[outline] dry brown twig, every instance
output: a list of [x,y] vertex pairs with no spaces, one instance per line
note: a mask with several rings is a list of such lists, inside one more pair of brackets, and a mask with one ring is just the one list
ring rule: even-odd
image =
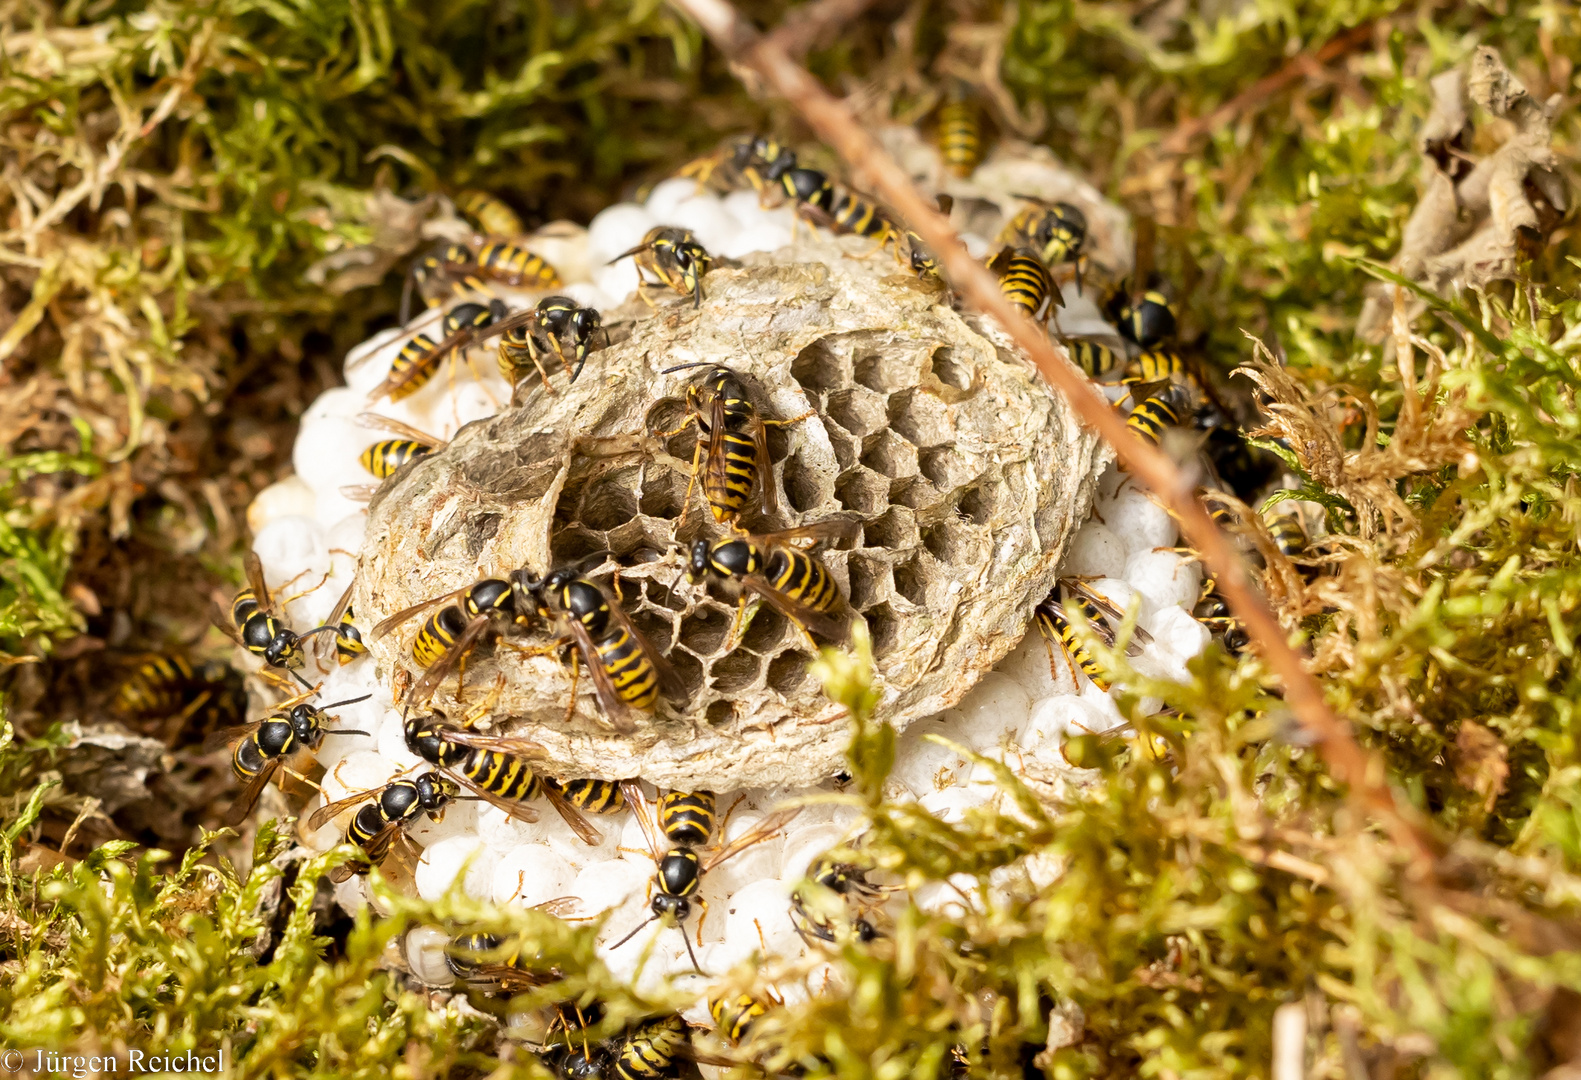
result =
[[1318,684],[1286,640],[1284,632],[1253,585],[1230,539],[1215,526],[1195,497],[1195,486],[1164,453],[1136,438],[1062,351],[1002,296],[993,275],[969,255],[948,222],[912,184],[908,176],[840,102],[773,41],[759,34],[724,0],[670,0],[676,8],[696,21],[736,68],[748,67],[798,110],[811,128],[847,162],[859,187],[877,193],[938,256],[943,275],[962,298],[997,319],[1052,385],[1061,391],[1082,418],[1114,446],[1123,464],[1173,510],[1187,538],[1219,580],[1220,588],[1265,659],[1284,684],[1287,702],[1302,728],[1366,816],[1377,821],[1412,859],[1418,876],[1430,875],[1435,859],[1434,846],[1410,810],[1395,801],[1380,760],[1360,749],[1347,724],[1329,709]]

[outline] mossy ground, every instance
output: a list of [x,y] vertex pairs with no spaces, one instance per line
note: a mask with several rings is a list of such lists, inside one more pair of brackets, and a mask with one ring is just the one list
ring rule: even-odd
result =
[[[1246,330],[1281,352],[1304,402],[1345,389],[1358,413],[1308,412],[1348,455],[1346,498],[1316,474],[1314,494],[1334,494],[1339,541],[1324,577],[1285,576],[1274,596],[1340,711],[1432,830],[1439,855],[1416,859],[1368,827],[1304,745],[1258,665],[1209,651],[1190,686],[1146,686],[1180,713],[1151,725],[1171,746],[1166,763],[1123,753],[1083,798],[947,825],[877,798],[889,738],[858,709],[852,769],[874,822],[864,857],[917,883],[965,872],[984,881],[985,914],[956,922],[910,913],[883,948],[838,957],[853,992],[792,1010],[753,1050],[852,1077],[933,1077],[965,1046],[971,1071],[1019,1072],[1055,998],[1081,1006],[1084,1036],[1045,1062],[1051,1075],[1266,1076],[1275,1008],[1305,1002],[1313,1076],[1536,1076],[1581,1056],[1581,748],[1577,748],[1581,326],[1576,238],[1563,224],[1510,284],[1422,315],[1407,354],[1354,335],[1372,260],[1391,257],[1414,204],[1429,77],[1492,45],[1537,98],[1576,98],[1581,21],[1567,3],[1026,3],[1005,7],[879,4],[809,62],[831,84],[872,86],[900,112],[920,105],[938,73],[997,49],[1014,116],[1152,225],[1155,264],[1180,288],[1187,336],[1221,373],[1252,359]],[[101,721],[120,663],[146,649],[196,640],[211,587],[232,584],[247,500],[287,468],[294,416],[324,387],[346,347],[392,320],[399,274],[344,291],[315,284],[308,271],[363,244],[392,262],[404,240],[369,194],[481,187],[499,191],[529,219],[578,218],[737,130],[766,125],[795,140],[796,124],[746,97],[699,35],[657,4],[212,3],[1,3],[0,304],[0,650],[9,666],[0,768],[0,1044],[87,1052],[226,1047],[246,1075],[500,1075],[537,1069],[477,1015],[433,1005],[379,965],[387,943],[415,918],[528,933],[570,976],[544,998],[596,994],[614,1003],[610,1025],[641,1008],[591,961],[591,932],[468,905],[402,904],[395,919],[328,926],[311,906],[319,866],[273,869],[274,831],[260,831],[250,875],[206,850],[224,778],[180,768],[152,783],[182,814],[131,805],[107,816],[73,783],[63,723]],[[1065,869],[1042,889],[997,870],[1037,851]],[[1356,492],[1388,504],[1387,529],[1363,537]],[[1577,145],[1575,111],[1561,107],[1555,143],[1568,168]],[[267,934],[256,901],[281,888],[294,900]],[[780,5],[747,7],[770,26]]]

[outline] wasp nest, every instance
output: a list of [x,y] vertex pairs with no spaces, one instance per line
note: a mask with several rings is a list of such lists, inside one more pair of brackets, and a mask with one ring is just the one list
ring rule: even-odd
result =
[[[527,567],[539,572],[605,550],[617,565],[625,609],[678,671],[691,697],[685,707],[662,710],[625,737],[602,724],[588,680],[581,682],[575,717],[566,722],[571,673],[555,659],[498,648],[468,665],[470,701],[500,673],[505,687],[493,713],[496,723],[543,745],[545,771],[564,777],[642,777],[666,786],[721,789],[812,784],[838,771],[847,739],[845,720],[806,669],[810,653],[800,632],[771,609],[756,610],[734,646],[728,639],[736,605],[681,580],[677,543],[720,534],[697,489],[682,525],[696,428],[660,439],[685,418],[685,390],[699,370],[660,374],[678,364],[715,361],[748,376],[765,419],[807,418],[768,432],[776,510],[746,522],[757,533],[838,517],[861,523],[857,541],[821,555],[872,633],[883,717],[899,728],[949,707],[1020,639],[1035,603],[1048,593],[1070,533],[1087,514],[1097,456],[1096,443],[1024,360],[997,347],[884,255],[848,257],[869,242],[814,240],[711,272],[701,310],[679,301],[650,316],[638,302],[611,314],[627,336],[592,357],[579,383],[553,394],[524,383],[524,402],[463,429],[450,445],[387,484],[371,507],[354,603],[371,620],[484,577]],[[415,620],[371,645],[382,666],[409,666]],[[435,702],[453,712],[452,679]]]

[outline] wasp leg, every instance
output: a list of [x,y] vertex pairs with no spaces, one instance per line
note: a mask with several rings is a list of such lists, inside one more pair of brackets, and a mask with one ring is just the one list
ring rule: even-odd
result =
[[287,605],[294,601],[310,594],[318,589],[328,580],[329,572],[326,571],[317,584],[307,589],[294,594],[286,598],[276,602],[277,613]]
[[792,418],[780,420],[767,420],[767,419],[760,421],[766,426],[786,426],[800,422],[809,418],[816,414],[816,410],[810,410],[798,416]]

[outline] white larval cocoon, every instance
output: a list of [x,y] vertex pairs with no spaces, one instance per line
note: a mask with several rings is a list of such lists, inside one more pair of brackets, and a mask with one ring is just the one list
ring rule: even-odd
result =
[[[588,245],[595,283],[599,278],[599,267],[623,252],[640,243],[644,234],[657,223],[645,208],[632,203],[620,203],[605,209],[593,218],[588,229]],[[687,184],[695,191],[695,185]]]
[[313,517],[315,510],[315,495],[312,488],[296,474],[263,488],[247,509],[247,523],[249,530],[256,534],[277,519],[285,517]]
[[1130,551],[1125,542],[1111,529],[1096,519],[1091,519],[1077,532],[1061,566],[1061,574],[1079,577],[1105,576],[1114,577],[1122,574]]
[[[447,441],[465,424],[493,415],[512,395],[497,372],[493,342],[469,350],[470,364],[445,365],[423,389],[399,402],[366,400],[413,333],[435,334],[446,303],[361,344],[347,356],[347,387],[326,392],[306,410],[292,458],[298,473],[264,490],[248,513],[270,587],[291,593],[321,584],[285,612],[298,632],[319,625],[350,581],[367,532],[367,507],[341,490],[375,484],[357,459],[368,446],[392,434],[357,422],[358,414],[371,411]],[[523,906],[571,896],[581,917],[607,915],[598,950],[614,972],[656,992],[670,975],[702,995],[679,929],[655,922],[617,950],[612,945],[647,919],[655,866],[634,814],[587,815],[604,840],[588,846],[543,797],[528,802],[538,821],[525,822],[465,793],[436,824],[421,816],[407,833],[424,850],[415,870],[415,889],[428,900],[441,896],[469,863],[464,888],[472,896]],[[1076,777],[1059,756],[1060,741],[1074,733],[1107,731],[1124,723],[1112,699],[1071,669],[1056,646],[1054,662],[1030,620],[1025,638],[951,710],[911,724],[898,741],[896,765],[885,790],[953,823],[996,796],[991,770],[923,737],[931,732],[1021,770],[1029,763],[1054,763],[1063,777]],[[782,250],[809,233],[786,204],[764,209],[755,190],[715,196],[687,178],[657,184],[646,204],[620,203],[597,215],[586,230],[555,222],[527,244],[558,267],[568,284],[557,291],[604,312],[629,298],[639,279],[632,258],[606,265],[660,223],[690,228],[714,255],[729,259]],[[1141,672],[1183,679],[1185,661],[1202,650],[1208,632],[1188,614],[1198,588],[1199,570],[1163,548],[1176,542],[1173,523],[1124,472],[1110,465],[1096,480],[1096,514],[1074,534],[1058,572],[1084,578],[1123,611],[1138,596],[1140,621],[1156,638],[1133,662]],[[810,805],[777,836],[740,852],[704,876],[693,912],[685,925],[704,970],[716,976],[759,955],[791,961],[808,951],[789,918],[790,894],[820,854],[847,841],[860,843],[860,813],[855,807]],[[331,656],[321,670],[311,658],[303,677],[324,683],[320,704],[371,693],[371,701],[337,709],[338,726],[366,729],[372,737],[328,737],[317,756],[326,769],[325,791],[332,800],[429,768],[406,749],[401,709],[392,706],[389,675],[369,656],[342,667]],[[990,185],[1080,201],[1096,231],[1129,248],[1128,226],[1086,186],[1046,176],[1000,156],[966,183],[945,185],[962,196],[998,200]],[[785,802],[838,789],[827,782],[817,789],[716,791],[722,827],[701,856],[740,836]],[[1114,337],[1089,293],[1079,296],[1071,285],[1058,317],[1062,332]],[[916,894],[925,910],[959,911],[976,900],[974,880],[960,875],[953,883],[931,882]],[[442,930],[416,942],[425,980],[447,985]],[[893,460],[864,443],[878,466],[914,471],[946,468],[944,459],[905,451]],[[776,416],[792,417],[807,407],[808,395],[780,388],[767,403]],[[964,242],[975,255],[991,254],[993,227],[975,218]],[[627,374],[592,353],[583,380],[620,379]],[[1045,885],[1060,868],[1037,854],[1025,861],[1024,872]],[[308,839],[323,850],[339,841],[349,811]],[[542,294],[500,289],[513,310],[532,305]],[[852,238],[827,250],[862,254],[871,244]],[[518,401],[543,392],[534,381],[521,386]],[[790,998],[807,996],[793,981],[782,988]],[[895,610],[915,610],[896,588]],[[364,882],[355,878],[345,886],[360,896]],[[479,565],[480,576],[512,568]],[[358,611],[358,625],[366,636],[371,622]]]
[[495,867],[493,881],[494,902],[522,907],[530,907],[568,895],[576,874],[575,868],[544,844],[529,843],[517,847],[501,858]]
[[1126,563],[1125,578],[1144,599],[1144,610],[1156,610],[1177,605],[1183,606],[1194,603],[1200,590],[1200,572],[1195,563],[1186,562],[1170,552],[1147,550],[1134,553]]
[[498,860],[475,835],[456,835],[431,844],[425,848],[418,862],[415,878],[418,891],[423,899],[433,901],[442,897],[465,869],[462,887],[467,894],[477,899],[488,899],[492,892],[493,875]]
[[1119,492],[1117,498],[1103,508],[1104,519],[1109,529],[1122,540],[1132,554],[1172,545],[1177,535],[1176,525],[1167,512],[1138,487],[1128,486]]

